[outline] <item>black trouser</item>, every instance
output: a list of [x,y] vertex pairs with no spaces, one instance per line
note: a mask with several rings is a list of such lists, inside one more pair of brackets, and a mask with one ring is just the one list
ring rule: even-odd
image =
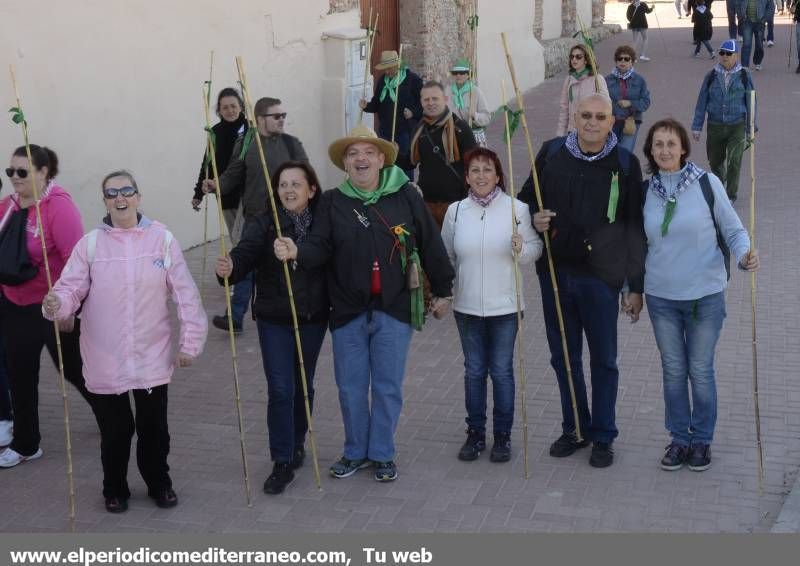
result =
[[[18,306],[3,298],[2,303],[2,331],[6,350],[7,364],[14,419],[14,438],[10,447],[22,456],[30,456],[38,450],[41,438],[39,428],[38,405],[38,388],[41,352],[45,346],[54,362],[58,366],[54,325],[42,316],[40,304]],[[65,378],[74,385],[86,400],[90,402],[90,395],[86,389],[82,371],[82,363],[79,346],[80,324],[76,318],[74,332],[60,334]]]
[[11,420],[13,419],[11,403],[6,361],[4,341],[2,339],[2,324],[0,324],[0,421]]
[[157,497],[164,490],[172,487],[167,460],[170,444],[167,419],[168,385],[164,384],[151,389],[132,390],[136,413],[135,420],[132,411],[128,392],[116,395],[93,394],[93,405],[101,433],[101,458],[104,472],[103,491],[104,497],[130,498],[130,492],[127,481],[127,472],[132,438],[135,429],[138,437],[136,454],[138,468],[148,488],[148,496]]

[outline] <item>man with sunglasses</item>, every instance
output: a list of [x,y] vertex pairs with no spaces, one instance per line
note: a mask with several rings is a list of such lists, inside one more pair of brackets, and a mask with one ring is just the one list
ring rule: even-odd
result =
[[[245,222],[268,211],[269,198],[267,194],[267,186],[256,143],[252,143],[252,130],[248,130],[247,134],[236,142],[229,165],[219,179],[221,193],[225,195],[235,191],[243,185],[242,208]],[[257,129],[264,151],[268,170],[270,174],[287,161],[310,162],[300,139],[284,132],[285,122],[287,115],[282,106],[281,99],[265,97],[257,101],[253,110],[256,120]],[[234,331],[241,332],[243,319],[249,305],[252,288],[252,274],[235,285],[232,301],[233,321]],[[214,316],[212,322],[215,327],[227,331],[228,325],[227,316]],[[203,191],[207,193],[216,191],[214,180],[208,180],[203,182]]]
[[694,141],[699,141],[704,122],[707,115],[708,127],[706,146],[710,169],[721,180],[732,203],[736,201],[738,189],[742,156],[747,144],[747,130],[749,126],[750,109],[749,105],[750,91],[755,90],[750,72],[737,61],[738,46],[736,40],[728,39],[721,44],[719,51],[719,62],[704,78],[700,88],[692,124],[692,133]]
[[471,77],[470,63],[467,59],[463,58],[457,61],[450,70],[453,81],[450,86],[450,92],[451,108],[454,115],[470,125],[476,141],[482,147],[487,147],[485,128],[490,124],[492,113],[488,106],[487,100],[484,94]]
[[[544,208],[538,206],[531,174],[518,197],[530,206],[534,228],[541,233],[549,233],[565,329],[581,436],[578,437],[557,314],[554,289],[548,267],[548,258],[543,256],[536,264],[540,284],[547,339],[560,391],[562,414],[562,434],[550,447],[550,456],[558,458],[567,457],[593,442],[589,465],[598,468],[611,466],[614,455],[612,444],[618,433],[615,422],[615,410],[619,373],[617,365],[617,336],[618,298],[624,284],[628,284],[620,303],[633,322],[641,311],[646,247],[642,213],[642,173],[638,159],[619,144],[612,130],[615,121],[610,98],[595,92],[580,99],[575,115],[576,129],[561,137],[546,141],[535,160]],[[592,392],[590,408],[583,372],[582,349],[584,335],[589,346]]]

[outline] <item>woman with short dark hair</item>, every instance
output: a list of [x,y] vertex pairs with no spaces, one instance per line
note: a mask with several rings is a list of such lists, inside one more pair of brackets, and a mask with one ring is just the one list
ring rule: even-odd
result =
[[711,445],[715,428],[717,409],[714,356],[725,316],[725,293],[729,275],[728,254],[735,256],[739,269],[752,271],[759,268],[757,251],[750,249],[750,239],[717,177],[689,161],[690,139],[686,128],[674,119],[664,119],[653,124],[648,133],[643,150],[651,177],[645,187],[644,222],[648,248],[645,267],[645,291],[647,307],[661,356],[665,405],[665,425],[672,438],[661,461],[662,470],[678,470],[686,463],[692,471],[704,471],[711,466]]
[[635,71],[636,51],[629,44],[617,47],[614,54],[615,67],[610,74],[606,76],[609,96],[612,101],[615,120],[613,131],[617,136],[619,145],[633,153],[644,112],[649,108],[651,102],[650,95],[645,78]]

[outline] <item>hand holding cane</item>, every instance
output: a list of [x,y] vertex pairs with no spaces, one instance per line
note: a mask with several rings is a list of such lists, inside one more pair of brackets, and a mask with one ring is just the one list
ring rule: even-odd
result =
[[[570,358],[566,337],[565,325],[560,300],[560,295],[551,247],[549,231],[545,230],[543,234],[551,283],[553,289],[555,306],[562,346],[563,354],[575,425],[575,432],[578,443],[583,440],[578,411]],[[539,210],[544,210],[538,176],[530,133],[528,128],[522,95],[518,85],[510,52],[505,33],[501,33],[507,64],[511,77],[520,113],[520,120],[525,133],[530,162],[535,195]]]
[[[297,312],[295,304],[292,283],[288,263],[284,261],[283,266],[284,276],[287,287],[300,374],[300,379],[303,391],[305,410],[311,447],[317,488],[321,490],[321,484],[315,436],[310,404],[308,384],[304,362]],[[283,237],[272,185],[260,136],[257,132],[253,139],[255,139],[266,184],[266,188],[278,240]],[[242,57],[236,57],[237,69],[242,87],[247,115],[252,127],[256,128],[252,105]]]
[[[54,319],[53,324],[55,336],[59,376],[59,386],[61,390],[64,418],[69,510],[70,531],[75,532],[76,503],[74,483],[69,406],[65,382],[64,361],[58,320]],[[15,72],[14,65],[9,66],[17,106],[11,109],[13,122],[21,125],[26,155],[31,173],[35,170],[29,140],[27,120],[23,112]],[[46,245],[45,230],[41,214],[39,194],[35,175],[31,175],[31,180],[33,192],[37,229],[42,250],[43,261],[48,289],[48,294],[52,293],[53,285]]]
[[[230,285],[228,277],[223,278],[227,311],[228,329],[232,359],[235,405],[237,413],[240,446],[247,505],[251,508],[251,491],[249,481],[249,472],[245,445],[244,426],[241,404],[236,343],[233,325]],[[220,233],[220,253],[222,257],[226,257],[227,253],[225,241],[225,224],[221,204],[221,195],[215,148],[212,137],[209,103],[210,94],[210,81],[204,88],[204,94],[203,98],[206,122],[207,141],[217,200],[218,217]]]

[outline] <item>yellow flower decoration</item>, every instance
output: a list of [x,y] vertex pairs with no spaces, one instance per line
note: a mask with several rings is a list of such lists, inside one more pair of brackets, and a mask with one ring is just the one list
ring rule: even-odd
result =
[[406,235],[410,235],[410,233],[404,228],[404,224],[400,224],[398,225],[393,227],[392,230],[397,236]]

